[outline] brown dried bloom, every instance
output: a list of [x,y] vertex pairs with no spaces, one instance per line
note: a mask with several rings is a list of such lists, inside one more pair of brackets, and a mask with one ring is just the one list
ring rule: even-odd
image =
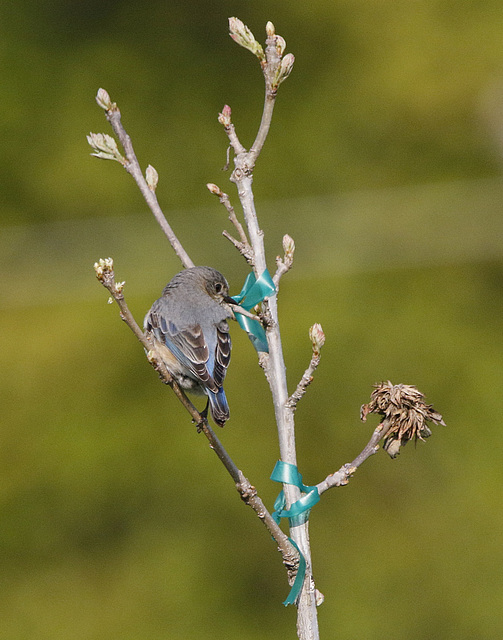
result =
[[370,403],[361,406],[361,418],[364,422],[369,413],[378,413],[384,417],[381,423],[384,429],[384,448],[393,459],[398,454],[400,447],[405,445],[410,439],[423,440],[431,435],[431,431],[425,422],[428,421],[445,426],[442,416],[433,409],[432,405],[425,404],[424,400],[425,396],[414,386],[401,384],[395,386],[389,381],[374,385]]

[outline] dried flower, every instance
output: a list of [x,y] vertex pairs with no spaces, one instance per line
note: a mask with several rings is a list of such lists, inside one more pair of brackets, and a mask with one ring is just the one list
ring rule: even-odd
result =
[[384,430],[384,448],[393,459],[398,454],[400,447],[405,445],[410,440],[423,440],[431,435],[431,431],[425,422],[428,421],[445,426],[442,416],[433,409],[432,405],[425,404],[424,400],[425,396],[414,386],[400,384],[395,386],[389,381],[376,384],[369,403],[361,406],[361,418],[364,422],[369,413],[376,413],[384,416],[382,423]]

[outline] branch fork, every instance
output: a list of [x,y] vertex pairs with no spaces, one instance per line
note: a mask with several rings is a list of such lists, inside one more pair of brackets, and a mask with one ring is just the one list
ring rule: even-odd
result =
[[[257,219],[252,188],[253,170],[268,134],[279,86],[290,74],[295,60],[292,54],[285,54],[286,41],[277,34],[271,21],[266,24],[266,46],[264,51],[247,26],[236,18],[229,18],[230,36],[240,45],[249,50],[258,58],[265,79],[265,96],[262,117],[255,140],[249,151],[242,145],[231,119],[231,108],[226,104],[218,116],[234,153],[234,170],[229,180],[236,184],[245,224],[241,224],[227,194],[211,182],[207,186],[210,192],[218,197],[235,229],[237,238],[226,231],[222,232],[250,265],[257,278],[267,269],[263,233]],[[276,271],[273,277],[276,293],[256,307],[257,315],[247,314],[262,323],[266,331],[269,353],[259,352],[258,360],[271,389],[277,424],[281,461],[297,466],[295,441],[294,416],[298,403],[305,394],[320,363],[320,353],[326,339],[320,324],[314,324],[309,331],[312,348],[311,359],[294,392],[288,395],[277,307],[277,293],[282,276],[292,268],[295,246],[293,239],[287,233],[283,238],[283,257],[276,257]],[[204,416],[194,406],[170,374],[151,340],[137,324],[126,303],[124,296],[124,282],[116,282],[112,258],[100,259],[94,266],[97,277],[118,305],[121,317],[144,347],[148,360],[165,384],[170,386],[229,473],[242,500],[252,508],[276,542],[286,568],[290,585],[294,582],[299,566],[300,558],[296,548],[278,525],[259,497],[257,490],[234,463]],[[331,488],[345,486],[361,464],[378,450],[380,441],[384,438],[384,448],[393,458],[409,439],[423,439],[431,435],[426,421],[444,425],[442,416],[424,403],[424,395],[411,385],[393,385],[389,382],[376,385],[369,404],[362,406],[361,417],[364,421],[369,413],[378,413],[383,417],[364,449],[351,463],[347,463],[315,485],[319,495]],[[189,268],[194,265],[163,214],[156,195],[159,176],[150,164],[143,175],[130,138],[122,124],[120,110],[104,89],[100,89],[96,98],[123,149],[122,154],[115,139],[106,134],[89,134],[88,140],[96,157],[119,162],[134,179],[144,198],[184,267]],[[319,640],[316,609],[323,601],[323,595],[316,589],[312,571],[307,519],[303,524],[290,525],[290,535],[301,552],[306,564],[306,574],[298,602],[297,629],[300,640]],[[283,487],[287,509],[301,497],[300,487],[284,482]]]

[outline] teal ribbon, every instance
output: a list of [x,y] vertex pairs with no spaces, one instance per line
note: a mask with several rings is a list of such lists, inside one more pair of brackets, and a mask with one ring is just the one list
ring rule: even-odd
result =
[[[268,297],[276,293],[276,288],[267,269],[257,279],[253,271],[248,275],[240,294],[231,297],[234,301],[248,311]],[[255,349],[259,352],[263,352],[268,353],[268,347],[266,335],[262,324],[258,321],[238,313],[236,313],[236,318],[242,329],[246,331]]]
[[[285,509],[286,504],[286,500],[283,489],[279,494],[274,504],[274,511],[271,515],[279,525],[281,517],[288,517],[290,526],[297,526],[304,523],[308,520],[310,509],[319,502],[320,496],[316,486],[307,486],[302,483],[302,476],[295,465],[278,460],[271,475],[271,479],[276,482],[293,485],[297,487],[305,495],[291,505],[289,509]],[[299,553],[299,565],[296,577],[289,594],[287,598],[283,603],[285,606],[296,603],[303,585],[306,569],[306,562],[304,557],[297,545],[290,537],[290,541]]]

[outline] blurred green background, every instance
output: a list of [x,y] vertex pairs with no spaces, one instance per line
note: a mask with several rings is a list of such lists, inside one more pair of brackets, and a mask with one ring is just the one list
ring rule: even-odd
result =
[[[255,173],[255,196],[272,266],[287,232],[297,243],[295,268],[282,281],[280,308],[289,380],[292,391],[310,358],[308,326],[321,321],[327,337],[317,378],[297,410],[299,468],[308,484],[317,482],[359,453],[377,422],[359,423],[359,409],[378,380],[416,384],[446,419],[426,444],[409,445],[394,462],[381,451],[364,465],[346,488],[329,491],[311,514],[314,573],[327,601],[318,611],[323,639],[501,639],[503,594],[501,418],[503,299],[503,5],[501,1],[363,0],[170,2],[26,1],[0,7],[1,98],[0,211],[1,406],[0,459],[0,639],[250,639],[295,638],[295,610],[280,605],[288,590],[279,554],[251,511],[243,507],[221,465],[147,363],[141,349],[94,278],[93,262],[112,255],[131,307],[139,321],[179,266],[133,183],[119,165],[90,158],[85,134],[110,130],[93,97],[104,86],[119,105],[142,166],[152,163],[160,173],[158,195],[168,217],[195,262],[222,269],[237,294],[248,268],[220,233],[229,226],[224,210],[204,186],[215,181],[237,200],[224,172],[226,139],[216,117],[226,102],[245,146],[252,142],[261,114],[262,78],[254,57],[227,37],[227,17],[237,14],[263,41],[265,21],[272,20],[296,57],[294,72],[281,89],[271,133]],[[218,435],[270,506],[279,488],[267,479],[279,454],[268,390],[248,338],[233,325],[234,352],[226,386],[233,418]]]

